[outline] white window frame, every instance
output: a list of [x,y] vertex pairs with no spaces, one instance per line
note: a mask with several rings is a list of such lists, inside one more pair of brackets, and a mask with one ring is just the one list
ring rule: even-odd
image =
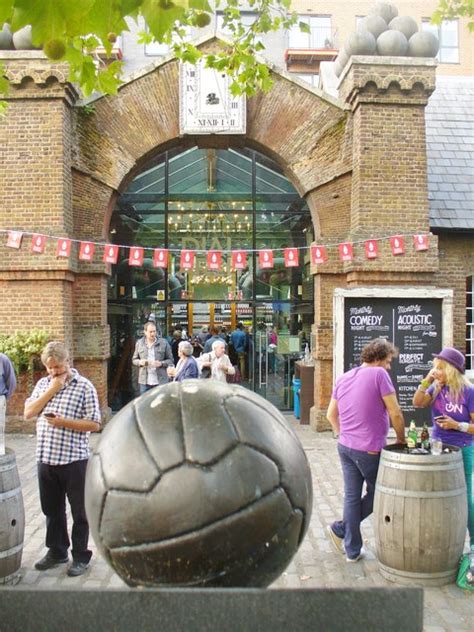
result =
[[[445,20],[439,25],[430,24],[430,18],[422,18],[421,27],[421,31],[428,31],[434,34],[439,39],[440,48],[436,58],[440,63],[447,64],[460,64],[459,36],[459,19],[449,20]],[[448,40],[447,28],[454,26],[453,32],[455,32],[456,43],[454,45],[444,43]],[[449,54],[454,52],[455,59],[451,58]]]
[[[290,28],[288,34],[288,49],[322,49],[326,48],[324,44],[326,40],[333,42],[332,23],[331,15],[312,15],[304,14],[298,16],[297,23]],[[299,27],[299,22],[304,22],[310,26],[311,33],[302,32]],[[324,26],[322,23],[324,20]]]

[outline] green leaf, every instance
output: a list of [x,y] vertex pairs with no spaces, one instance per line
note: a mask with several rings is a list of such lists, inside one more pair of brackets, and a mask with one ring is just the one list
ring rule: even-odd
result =
[[8,80],[4,75],[3,77],[4,68],[2,64],[0,64],[0,94],[5,95],[7,95],[9,90],[9,84]]
[[120,9],[119,3],[115,0],[96,0],[86,15],[82,28],[82,33],[93,33],[97,35],[104,41],[109,33],[119,34],[122,30],[128,30],[128,26]]
[[119,77],[122,67],[122,62],[117,61],[112,63],[104,70],[100,70],[97,80],[97,87],[101,92],[109,94],[117,94],[118,88],[122,82],[120,81]]
[[300,28],[301,32],[310,34],[311,32],[311,30],[309,24],[305,22],[300,21],[299,23],[298,21],[299,30]]
[[141,12],[148,26],[150,31],[158,42],[163,42],[167,34],[171,32],[175,22],[181,20],[184,16],[184,8],[175,5],[164,10],[160,5],[160,0],[143,0],[141,7]]
[[0,0],[0,25],[4,26],[3,23],[10,21],[13,11],[13,0]]
[[189,8],[191,9],[203,11],[210,13],[214,12],[209,4],[208,0],[189,0]]

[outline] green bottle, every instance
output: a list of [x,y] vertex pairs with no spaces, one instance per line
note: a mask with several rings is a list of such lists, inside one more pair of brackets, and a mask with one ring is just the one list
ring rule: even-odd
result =
[[423,427],[421,433],[421,447],[425,448],[425,449],[429,450],[430,446],[430,437],[428,428],[426,422],[424,422]]
[[414,420],[411,420],[407,436],[407,445],[408,449],[413,449],[417,447],[417,432],[416,425]]

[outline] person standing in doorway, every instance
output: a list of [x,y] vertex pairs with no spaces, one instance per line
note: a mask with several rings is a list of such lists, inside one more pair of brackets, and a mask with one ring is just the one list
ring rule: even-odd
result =
[[238,360],[241,378],[245,380],[246,349],[247,337],[245,332],[243,322],[238,322],[235,330],[231,333],[230,337],[230,341],[235,352]]
[[175,367],[169,367],[167,370],[168,376],[174,381],[183,381],[187,379],[198,378],[199,376],[199,370],[197,362],[193,355],[193,345],[188,341],[181,341],[178,346],[178,351],[179,359]]
[[148,390],[158,385],[168,383],[169,379],[167,373],[167,368],[174,366],[172,352],[170,344],[163,338],[157,336],[156,324],[152,321],[147,321],[144,327],[144,336],[137,341],[132,359],[133,365],[139,367],[138,381],[140,394],[144,393]]
[[235,370],[225,352],[225,342],[221,339],[217,339],[212,344],[212,349],[210,353],[203,353],[198,360],[198,365],[201,372],[203,368],[210,368],[211,371],[210,378],[223,382],[227,382],[227,375],[235,375]]
[[16,387],[16,378],[13,366],[9,358],[4,354],[0,352],[0,456],[5,455],[5,435],[6,413],[6,403],[13,393]]
[[86,469],[89,457],[89,434],[100,429],[100,411],[97,393],[92,383],[70,366],[68,350],[62,342],[54,341],[47,344],[40,357],[49,375],[38,381],[30,397],[25,402],[24,416],[26,420],[37,417],[37,450],[38,476],[41,508],[46,517],[46,546],[49,552],[34,565],[36,569],[42,571],[67,563],[70,540],[68,535],[66,511],[66,496],[70,504],[73,521],[71,536],[73,560],[67,571],[69,577],[81,576],[89,566],[92,553],[88,548],[89,528],[85,510],[84,492]]
[[[395,389],[389,374],[392,359],[397,353],[396,348],[385,339],[376,339],[367,344],[363,349],[361,355],[362,364],[348,371],[337,380],[327,412],[327,417],[335,433],[339,435],[338,450],[342,467],[344,483],[344,496],[343,519],[332,523],[327,528],[328,537],[338,552],[345,553],[347,562],[357,562],[361,557],[362,540],[360,528],[361,522],[372,513],[376,478],[378,470],[381,450],[385,446],[390,424],[394,427],[398,443],[405,443],[404,418],[395,394]],[[366,486],[366,493],[362,498],[362,492],[364,481]]]

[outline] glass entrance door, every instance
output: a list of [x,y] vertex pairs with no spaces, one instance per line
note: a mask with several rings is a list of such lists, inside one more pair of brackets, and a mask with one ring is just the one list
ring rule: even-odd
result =
[[306,339],[302,327],[302,317],[301,304],[297,307],[290,303],[282,303],[274,302],[259,304],[255,307],[255,325],[253,339],[254,390],[281,410],[290,410],[293,406],[292,379],[294,374],[294,362],[300,358]]

